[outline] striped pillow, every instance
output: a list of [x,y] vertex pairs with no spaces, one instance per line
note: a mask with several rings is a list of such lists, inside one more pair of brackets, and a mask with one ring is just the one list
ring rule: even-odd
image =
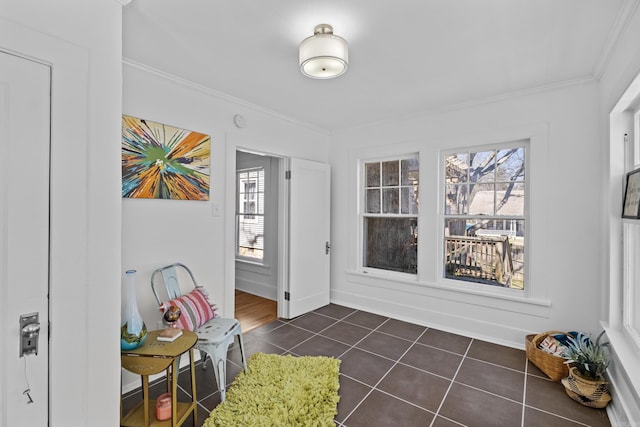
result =
[[166,301],[161,304],[159,309],[163,314],[172,306],[176,306],[181,310],[181,314],[179,318],[175,323],[175,327],[192,331],[197,329],[211,319],[215,317],[215,307],[209,302],[208,295],[203,287],[196,287],[193,291],[172,300]]

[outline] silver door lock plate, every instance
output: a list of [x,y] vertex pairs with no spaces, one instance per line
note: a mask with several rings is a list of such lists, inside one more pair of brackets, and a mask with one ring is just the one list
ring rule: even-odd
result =
[[37,355],[38,351],[38,340],[40,331],[39,314],[37,313],[33,313],[27,314],[20,315],[19,324],[20,322],[20,357],[27,356],[33,354]]

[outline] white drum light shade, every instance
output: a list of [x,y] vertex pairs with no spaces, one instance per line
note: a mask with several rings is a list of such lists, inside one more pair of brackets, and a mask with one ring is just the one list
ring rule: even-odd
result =
[[345,73],[348,67],[348,46],[346,41],[342,38],[333,34],[333,29],[331,25],[325,24],[318,24],[314,30],[314,35],[303,40],[299,47],[299,62],[300,68],[303,74],[309,77],[319,79],[328,79],[337,77]]

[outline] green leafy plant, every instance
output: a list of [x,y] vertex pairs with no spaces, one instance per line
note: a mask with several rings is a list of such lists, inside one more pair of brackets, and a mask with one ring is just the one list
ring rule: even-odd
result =
[[566,363],[575,366],[580,373],[584,376],[591,379],[602,379],[605,372],[608,366],[609,362],[608,356],[605,350],[606,344],[599,344],[602,333],[598,338],[595,343],[591,341],[589,336],[579,332],[576,337],[568,336],[568,345],[565,353]]

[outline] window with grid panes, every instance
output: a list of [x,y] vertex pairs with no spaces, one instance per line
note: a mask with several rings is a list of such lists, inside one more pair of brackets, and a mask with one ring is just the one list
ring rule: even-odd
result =
[[237,171],[237,199],[238,203],[236,211],[236,227],[237,255],[255,261],[262,261],[264,256],[264,167]]
[[368,161],[363,164],[364,201],[361,214],[363,231],[363,267],[412,274],[417,274],[418,210],[419,203],[418,194],[419,161],[416,155],[408,158],[400,158],[377,161]]
[[525,157],[527,141],[519,141],[487,149],[461,150],[445,153],[443,157],[444,223],[444,265],[443,272],[445,278],[523,290],[525,285],[525,234],[527,198],[525,180]]

